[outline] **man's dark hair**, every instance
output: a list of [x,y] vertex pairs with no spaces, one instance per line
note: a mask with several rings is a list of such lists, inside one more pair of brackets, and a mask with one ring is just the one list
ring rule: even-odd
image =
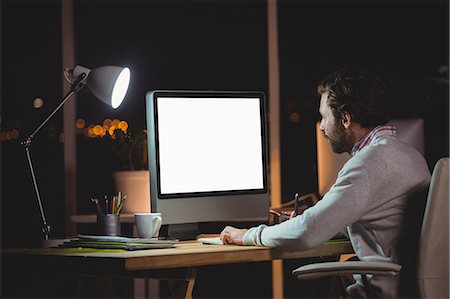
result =
[[322,80],[318,86],[317,90],[318,94],[328,93],[328,100],[327,104],[331,107],[334,116],[336,120],[340,121],[342,113],[346,111],[351,115],[352,120],[365,128],[369,128],[384,124],[389,121],[389,111],[385,96],[385,83],[375,74],[361,67],[347,67],[332,73]]

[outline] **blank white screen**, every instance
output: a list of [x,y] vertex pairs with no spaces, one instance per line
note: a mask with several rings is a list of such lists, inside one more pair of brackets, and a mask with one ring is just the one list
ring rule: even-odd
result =
[[185,98],[159,97],[157,101],[159,156],[161,194],[259,189],[264,189],[260,100],[256,98]]

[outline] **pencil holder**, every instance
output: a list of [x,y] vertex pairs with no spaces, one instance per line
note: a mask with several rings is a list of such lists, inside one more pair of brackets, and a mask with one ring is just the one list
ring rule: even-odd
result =
[[99,235],[116,236],[120,236],[121,232],[120,215],[116,214],[107,214],[105,215],[97,215],[97,232]]

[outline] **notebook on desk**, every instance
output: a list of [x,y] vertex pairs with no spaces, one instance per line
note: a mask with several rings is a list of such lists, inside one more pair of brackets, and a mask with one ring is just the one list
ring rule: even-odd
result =
[[85,248],[108,249],[120,249],[129,251],[133,250],[156,249],[173,248],[178,240],[166,240],[155,238],[149,238],[145,239],[141,238],[132,238],[116,236],[83,235],[78,235],[78,237],[65,242],[57,247],[60,248]]
[[133,250],[156,249],[172,248],[175,247],[173,244],[166,244],[136,243],[117,242],[97,241],[88,241],[72,240],[62,244],[57,247],[62,248],[84,248],[107,249],[120,249],[129,251]]
[[178,242],[178,239],[170,239],[157,237],[149,238],[141,238],[131,237],[117,236],[95,235],[88,235],[80,234],[76,237],[82,240],[107,241],[114,242],[130,242],[141,243],[164,244],[174,244]]

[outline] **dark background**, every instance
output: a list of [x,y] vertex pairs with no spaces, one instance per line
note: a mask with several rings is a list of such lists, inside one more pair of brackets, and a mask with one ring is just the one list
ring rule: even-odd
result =
[[[347,65],[364,66],[379,74],[388,84],[393,118],[421,117],[425,122],[426,159],[431,170],[439,157],[448,156],[449,122],[448,66],[449,10],[448,1],[425,0],[421,1],[293,1],[279,0],[278,5],[279,32],[282,198],[287,201],[296,192],[304,193],[317,192],[317,177],[315,123],[319,121],[318,102],[315,90],[318,81],[331,72]],[[132,74],[130,89],[122,106],[113,110],[99,101],[85,88],[77,97],[77,117],[85,120],[87,124],[100,124],[106,118],[126,120],[134,132],[145,128],[145,92],[155,89],[260,90],[268,94],[267,1],[97,1],[75,1],[75,63],[91,68],[104,65],[129,66]],[[59,1],[7,1],[1,2],[1,218],[1,246],[16,245],[24,241],[40,237],[40,218],[24,151],[19,142],[30,134],[62,99],[62,71],[66,66],[61,65],[61,6]],[[32,153],[44,206],[55,236],[64,236],[64,192],[63,145],[59,139],[62,129],[62,110],[39,133],[33,144]],[[77,134],[78,184],[78,213],[93,213],[88,198],[112,191],[111,172],[120,168],[104,141]],[[44,98],[44,106],[38,110],[31,104],[36,97]],[[10,137],[14,128],[20,133],[17,138]]]

